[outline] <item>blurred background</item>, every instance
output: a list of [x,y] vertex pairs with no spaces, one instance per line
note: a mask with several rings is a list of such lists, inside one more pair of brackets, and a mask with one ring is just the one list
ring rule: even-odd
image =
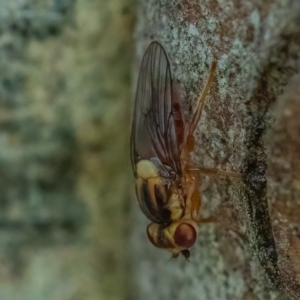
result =
[[128,241],[130,233],[130,223],[129,219],[133,182],[129,160],[129,142],[131,103],[132,99],[130,74],[133,57],[133,44],[132,33],[135,21],[135,0],[0,0],[0,214],[0,300],[53,300],[132,299]]

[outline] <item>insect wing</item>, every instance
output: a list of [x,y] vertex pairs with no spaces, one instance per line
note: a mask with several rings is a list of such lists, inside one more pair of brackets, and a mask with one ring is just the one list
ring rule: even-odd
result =
[[158,158],[162,164],[169,167],[177,174],[181,174],[180,157],[180,145],[183,140],[183,123],[180,106],[177,95],[172,86],[171,71],[169,62],[165,52],[161,45],[156,42],[152,42],[149,46],[143,58],[138,81],[135,104],[131,137],[131,160],[134,171],[136,175],[136,165],[138,161],[145,159]]

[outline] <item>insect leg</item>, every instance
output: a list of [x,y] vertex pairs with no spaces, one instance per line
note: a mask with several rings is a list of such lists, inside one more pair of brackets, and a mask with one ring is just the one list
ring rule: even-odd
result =
[[200,210],[202,202],[202,197],[197,187],[201,186],[200,185],[200,178],[198,175],[198,180],[195,180],[195,188],[193,193],[191,197],[191,214],[192,220],[193,220],[199,223],[207,223],[216,222],[216,218],[214,217],[210,217],[204,218],[200,216]]
[[194,149],[194,142],[193,133],[198,123],[202,113],[206,97],[209,91],[212,82],[216,67],[217,63],[215,60],[212,64],[210,71],[209,76],[203,90],[201,95],[200,95],[196,109],[191,121],[190,126],[188,133],[187,140],[187,147],[189,152],[193,151]]
[[200,173],[203,173],[207,175],[222,176],[227,176],[234,179],[240,179],[242,175],[239,173],[234,172],[230,172],[215,168],[189,168],[187,167],[186,171],[186,175],[188,179],[193,184],[190,184],[188,196],[190,211],[190,215],[192,219],[197,222],[205,223],[210,222],[215,222],[215,218],[211,217],[207,218],[201,218],[200,214],[200,210],[202,201],[202,197],[200,191],[199,193],[198,187],[201,186],[201,182]]
[[202,201],[201,195],[199,191],[196,189],[195,189],[193,194],[191,198],[191,215],[193,220],[199,222],[200,220],[200,209]]
[[[198,171],[206,175],[210,175],[223,176],[227,176],[231,178],[233,178],[240,179],[242,176],[242,174],[238,172],[236,172],[228,171],[216,168],[204,168],[200,167],[199,169],[198,167]],[[193,170],[195,170],[194,168]]]
[[186,213],[190,216],[191,219],[197,222],[201,221],[200,220],[200,209],[202,201],[201,195],[198,189],[200,185],[200,179],[198,170],[197,172],[196,172],[192,170],[186,170],[186,174],[187,182],[189,183],[187,197]]

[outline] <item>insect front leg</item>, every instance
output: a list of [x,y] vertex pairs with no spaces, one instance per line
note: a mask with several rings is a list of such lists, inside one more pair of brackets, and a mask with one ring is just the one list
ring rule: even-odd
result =
[[201,195],[199,191],[196,189],[195,189],[191,199],[191,215],[193,220],[197,222],[200,222],[200,209],[202,201]]
[[195,220],[193,221],[199,222],[200,220],[200,211],[202,200],[201,195],[198,189],[201,183],[200,181],[199,172],[192,170],[190,170],[186,169],[185,176],[186,176],[187,188],[187,194],[186,211],[186,215],[188,215],[190,219]]

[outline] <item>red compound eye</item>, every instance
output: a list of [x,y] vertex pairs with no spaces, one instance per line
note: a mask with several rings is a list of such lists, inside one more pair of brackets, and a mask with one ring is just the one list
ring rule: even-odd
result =
[[182,223],[177,227],[175,232],[174,235],[174,240],[176,244],[177,245],[183,248],[187,249],[193,246],[195,242],[197,237],[197,233],[195,229],[192,225],[186,223]]

